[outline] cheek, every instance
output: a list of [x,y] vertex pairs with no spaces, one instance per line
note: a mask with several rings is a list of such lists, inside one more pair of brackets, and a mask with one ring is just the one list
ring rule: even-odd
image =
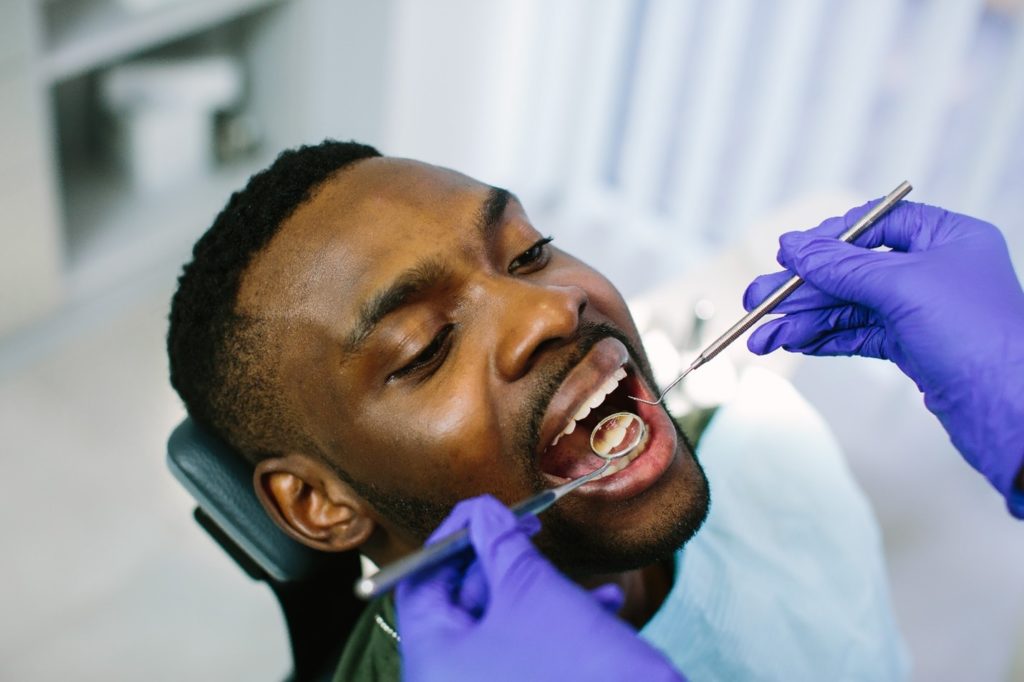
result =
[[490,410],[485,407],[491,403],[473,381],[459,381],[453,376],[429,389],[425,388],[365,410],[360,421],[361,440],[364,444],[364,455],[352,465],[360,468],[350,472],[385,488],[430,497],[430,490],[443,490],[463,498],[462,492],[492,489],[502,478],[499,430]]
[[614,324],[634,338],[638,338],[639,335],[631,313],[625,301],[616,288],[602,276],[597,275],[591,295],[591,302],[597,310],[612,320]]

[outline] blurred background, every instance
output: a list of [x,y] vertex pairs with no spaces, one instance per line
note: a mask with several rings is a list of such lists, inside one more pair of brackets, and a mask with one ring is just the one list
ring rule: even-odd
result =
[[[4,0],[0,5],[0,374],[0,514],[5,552],[0,567],[0,679],[281,679],[289,668],[286,634],[269,591],[248,579],[191,520],[192,500],[166,472],[163,443],[184,412],[169,386],[163,345],[169,296],[190,247],[234,190],[284,148],[329,137],[367,142],[387,153],[446,165],[517,192],[540,229],[611,276],[631,301],[660,374],[668,377],[692,350],[739,315],[739,295],[752,276],[772,269],[778,233],[815,224],[909,180],[916,186],[911,198],[986,218],[1004,229],[1020,273],[1024,263],[1024,8],[1018,0]],[[763,361],[792,382],[831,423],[882,523],[896,608],[920,680],[1024,680],[1024,587],[1017,569],[1024,561],[1024,530],[1006,514],[997,495],[958,458],[912,384],[881,362],[778,357]],[[693,377],[704,379],[672,397],[677,408],[726,400],[738,374],[753,360],[738,347]]]

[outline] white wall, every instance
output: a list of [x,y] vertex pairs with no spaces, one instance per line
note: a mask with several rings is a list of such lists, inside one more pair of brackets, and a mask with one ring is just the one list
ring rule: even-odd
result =
[[[754,222],[793,202],[826,193],[847,192],[864,200],[884,194],[906,177],[916,186],[912,199],[945,205],[995,221],[1006,231],[1019,256],[1024,248],[1024,193],[1018,190],[1024,166],[1024,30],[1020,3],[926,2],[919,0],[781,0],[769,3],[740,0],[679,2],[672,0],[437,1],[397,0],[392,33],[386,140],[387,151],[448,165],[516,190],[557,220],[559,239],[586,247],[597,232],[612,243],[601,263],[614,273],[631,249],[648,261],[646,281],[624,281],[630,291],[653,285],[700,260],[678,254],[705,253],[730,242]],[[629,242],[615,242],[623,223],[631,227]]]

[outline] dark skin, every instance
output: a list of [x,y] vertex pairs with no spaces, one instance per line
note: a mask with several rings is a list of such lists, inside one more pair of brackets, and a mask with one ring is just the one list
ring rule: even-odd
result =
[[[337,473],[339,468],[356,481],[368,482],[394,496],[410,495],[447,509],[457,501],[487,492],[510,504],[538,490],[537,452],[524,451],[524,426],[552,376],[599,374],[595,351],[581,358],[578,337],[582,325],[603,325],[614,329],[640,349],[639,335],[620,294],[601,274],[544,241],[515,198],[495,203],[495,189],[452,171],[403,159],[377,158],[359,162],[321,184],[245,271],[237,309],[271,321],[282,340],[279,366],[283,393],[319,452],[296,451],[261,461],[254,476],[258,495],[276,521],[294,538],[325,552],[358,548],[377,564],[388,564],[422,545],[423,532],[376,507]],[[658,533],[676,517],[706,504],[707,491],[696,461],[681,442],[662,436],[672,446],[662,470],[638,491],[570,495],[553,512],[570,528],[599,528],[607,541],[630,546]],[[622,617],[639,626],[656,611],[671,585],[671,563],[655,562],[632,570],[574,576],[585,585],[617,581],[627,595]],[[376,306],[375,324],[364,324],[372,302],[397,303],[380,296],[404,277],[408,285],[414,273],[417,286],[405,289],[399,305]],[[555,434],[546,432],[529,447],[542,449]]]

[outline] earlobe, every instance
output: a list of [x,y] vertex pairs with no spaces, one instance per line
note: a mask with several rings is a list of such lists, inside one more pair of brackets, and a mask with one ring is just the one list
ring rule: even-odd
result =
[[374,521],[366,513],[366,505],[350,486],[332,474],[326,472],[321,464],[305,456],[289,455],[284,457],[275,457],[260,461],[254,473],[254,484],[257,494],[266,510],[280,527],[291,536],[302,543],[322,551],[345,551],[360,547],[374,531]]

